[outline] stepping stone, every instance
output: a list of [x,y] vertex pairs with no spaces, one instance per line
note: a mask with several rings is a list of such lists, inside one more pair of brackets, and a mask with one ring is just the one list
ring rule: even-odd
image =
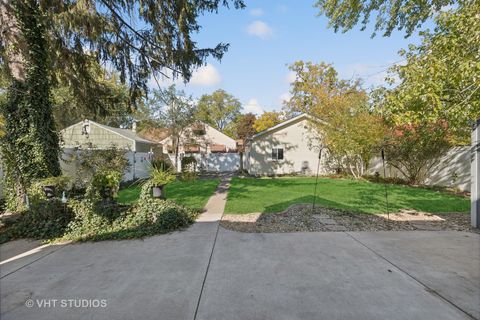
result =
[[411,221],[410,224],[416,228],[420,230],[435,231],[441,231],[443,230],[442,226],[436,223],[432,223],[428,221]]
[[314,214],[313,216],[318,219],[327,219],[332,218],[329,215],[325,214]]
[[326,228],[330,231],[346,231],[349,230],[345,227],[341,225],[337,225],[339,224],[335,225],[327,225]]
[[318,221],[323,224],[328,225],[336,225],[337,223],[334,219],[330,218],[317,218],[316,216],[317,221]]

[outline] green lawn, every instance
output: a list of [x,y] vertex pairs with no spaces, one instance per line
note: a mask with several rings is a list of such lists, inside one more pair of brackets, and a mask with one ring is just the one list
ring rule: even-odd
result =
[[[209,198],[214,192],[219,183],[219,179],[199,179],[193,182],[175,181],[169,184],[165,188],[165,192],[167,199],[171,199],[180,204],[193,208],[200,209],[205,206]],[[117,200],[121,203],[130,204],[136,202],[139,197],[141,186],[136,184],[129,187],[122,189],[118,192],[118,196]]]
[[[234,178],[228,195],[225,213],[280,212],[292,204],[299,203],[312,203],[315,182],[315,178],[265,178],[261,179],[249,178]],[[323,206],[367,213],[386,213],[384,185],[363,181],[358,181],[346,179],[331,179],[321,178],[318,185],[316,202]],[[468,198],[425,189],[398,185],[388,185],[390,212],[398,211],[400,209],[413,209],[432,213],[443,212],[467,212],[471,206]]]

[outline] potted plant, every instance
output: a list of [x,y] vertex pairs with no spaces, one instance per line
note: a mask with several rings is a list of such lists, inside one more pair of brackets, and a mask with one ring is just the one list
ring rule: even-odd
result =
[[163,168],[157,168],[153,167],[150,171],[150,176],[149,183],[152,188],[152,194],[154,198],[165,198],[163,190],[165,185],[175,180],[176,177],[171,170],[163,170]]

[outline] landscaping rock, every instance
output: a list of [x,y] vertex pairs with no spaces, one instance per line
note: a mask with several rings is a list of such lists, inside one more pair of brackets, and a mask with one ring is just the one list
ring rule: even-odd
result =
[[310,204],[297,204],[280,213],[256,213],[244,215],[240,214],[227,214],[222,217],[221,226],[227,229],[243,232],[290,232],[313,231],[333,232],[344,231],[412,231],[417,230],[438,231],[447,230],[479,232],[479,230],[470,228],[470,216],[466,213],[449,213],[433,214],[411,210],[403,210],[396,213],[374,215],[376,214],[355,213],[342,210],[320,207],[316,207],[314,213]]

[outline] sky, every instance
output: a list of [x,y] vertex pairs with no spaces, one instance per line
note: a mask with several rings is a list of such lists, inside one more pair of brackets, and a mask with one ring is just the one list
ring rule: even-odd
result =
[[[199,47],[212,47],[220,42],[229,43],[230,47],[220,62],[209,58],[206,65],[195,71],[190,82],[186,85],[180,80],[176,81],[177,87],[196,98],[204,94],[209,94],[218,89],[223,89],[240,100],[243,106],[243,112],[251,112],[259,114],[264,111],[281,110],[283,101],[289,97],[289,87],[293,76],[287,65],[299,60],[332,63],[343,80],[362,76],[366,88],[382,85],[386,73],[386,69],[394,63],[401,61],[398,51],[403,48],[407,48],[408,44],[420,42],[418,36],[413,35],[405,40],[403,31],[395,32],[389,37],[378,36],[372,39],[372,27],[360,32],[360,26],[346,33],[336,32],[328,26],[328,20],[322,16],[318,16],[318,9],[313,6],[315,0],[299,0],[285,1],[263,0],[251,1],[246,0],[246,9],[240,10],[222,8],[218,14],[207,14],[200,17],[199,22],[203,29],[194,37]],[[169,85],[172,81],[163,79],[161,85]],[[157,87],[153,79],[150,86]]]

